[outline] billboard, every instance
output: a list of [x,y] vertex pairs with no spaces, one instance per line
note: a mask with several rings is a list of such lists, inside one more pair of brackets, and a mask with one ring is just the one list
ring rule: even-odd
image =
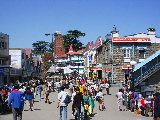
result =
[[151,42],[151,39],[149,38],[138,38],[124,37],[113,37],[112,40],[112,42]]
[[11,67],[19,69],[21,68],[21,55],[22,57],[21,53],[22,55],[21,50],[9,50],[9,55],[11,55]]

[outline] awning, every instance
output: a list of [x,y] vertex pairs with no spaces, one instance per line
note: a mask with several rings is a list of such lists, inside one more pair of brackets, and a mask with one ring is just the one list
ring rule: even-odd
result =
[[106,68],[106,72],[110,72],[112,70],[110,68]]
[[102,70],[102,67],[94,67],[91,69],[98,70]]
[[102,70],[102,64],[98,64],[98,65],[93,67],[92,69],[95,70]]
[[122,66],[122,69],[132,69],[132,66]]

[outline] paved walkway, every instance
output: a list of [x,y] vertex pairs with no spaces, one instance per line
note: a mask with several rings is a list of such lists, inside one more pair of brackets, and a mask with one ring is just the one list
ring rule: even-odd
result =
[[[110,90],[111,95],[105,95],[104,100],[105,98],[105,102],[106,110],[104,111],[99,111],[98,108],[98,104],[96,100],[95,102],[96,106],[94,110],[94,113],[97,113],[93,116],[95,117],[91,117],[90,120],[151,120],[154,118],[150,117],[146,117],[142,116],[139,114],[137,115],[128,111],[118,111],[117,108],[117,100],[115,96],[113,95],[118,91],[118,87],[111,87]],[[44,102],[46,100],[42,99],[42,101],[38,101],[37,97],[35,100],[34,107],[33,106],[34,111],[27,111],[28,107],[26,104],[23,113],[23,120],[59,120],[59,108],[57,108],[57,92],[52,92],[49,97],[52,102],[51,104],[48,104]],[[0,120],[12,120],[12,114],[7,114],[5,115],[0,115]],[[69,104],[68,109],[68,120],[74,120],[74,118],[71,114],[71,104]],[[104,92],[105,94],[105,91]]]

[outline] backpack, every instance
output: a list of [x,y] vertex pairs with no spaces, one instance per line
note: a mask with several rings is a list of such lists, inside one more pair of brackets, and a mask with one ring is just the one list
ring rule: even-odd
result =
[[66,92],[66,96],[63,102],[66,104],[69,104],[71,102],[71,98]]

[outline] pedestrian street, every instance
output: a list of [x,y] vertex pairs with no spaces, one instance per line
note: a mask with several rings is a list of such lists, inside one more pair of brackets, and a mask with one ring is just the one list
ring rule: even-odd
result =
[[[110,94],[112,95],[105,95],[104,97],[106,109],[105,111],[99,111],[98,105],[97,101],[95,101],[95,105],[96,105],[93,112],[94,114],[94,116],[87,119],[90,120],[150,120],[154,119],[152,117],[148,117],[142,116],[139,114],[134,114],[133,112],[127,111],[118,111],[117,102],[117,98],[115,97],[115,93],[117,93],[119,88],[120,87],[111,87],[110,90]],[[25,105],[22,117],[23,117],[23,120],[59,120],[59,108],[57,108],[57,101],[58,103],[57,96],[58,92],[51,92],[49,96],[50,101],[52,102],[51,104],[45,103],[45,99],[41,99],[43,100],[39,101],[38,96],[36,97],[33,108],[33,111],[28,111],[28,107],[26,103]],[[4,115],[0,115],[0,120],[12,120],[12,114],[6,114]],[[68,120],[74,120],[74,116],[72,116],[71,106],[71,102],[68,107],[68,111],[67,112],[68,116]],[[106,94],[106,92],[107,91],[103,90],[103,93]],[[69,91],[67,90],[65,89],[65,91]],[[45,97],[44,95],[43,97]]]

